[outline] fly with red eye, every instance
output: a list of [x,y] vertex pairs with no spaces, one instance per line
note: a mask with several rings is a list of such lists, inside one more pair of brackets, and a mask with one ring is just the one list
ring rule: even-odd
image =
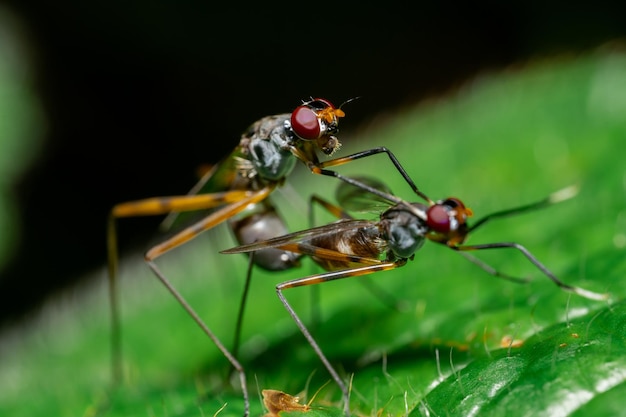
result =
[[[360,220],[352,217],[341,207],[353,204],[341,197],[346,197],[362,204],[364,189],[344,190],[351,185],[340,184],[337,195],[340,205],[336,206],[318,197],[312,199],[340,219],[333,223],[234,248],[220,252],[227,254],[255,252],[272,248],[309,256],[327,272],[279,283],[276,288],[278,297],[342,392],[345,412],[349,414],[349,392],[348,385],[335,369],[283,293],[286,289],[323,283],[344,278],[361,276],[402,267],[411,259],[427,239],[442,244],[462,254],[468,259],[494,276],[518,282],[527,281],[500,272],[467,252],[487,249],[510,248],[518,250],[540,271],[562,289],[592,300],[605,300],[609,296],[566,284],[560,280],[523,246],[516,243],[491,243],[475,245],[464,244],[470,232],[488,221],[546,207],[574,196],[577,192],[572,187],[561,190],[536,203],[497,212],[484,217],[471,228],[466,222],[473,212],[455,197],[434,202],[426,197],[427,203],[411,203],[398,199],[388,192],[377,194],[379,203],[383,194],[390,206],[380,214],[379,220]],[[384,189],[379,181],[368,178],[358,178],[359,182],[367,184],[372,188]]]
[[345,116],[345,112],[341,108],[344,103],[338,109],[329,101],[325,99],[317,98],[303,104],[295,109],[291,114],[290,123],[294,133],[301,139],[307,141],[316,141],[319,148],[327,155],[331,155],[339,149],[341,145],[335,135],[338,131],[338,119]]
[[[119,315],[117,280],[118,273],[117,222],[120,218],[161,215],[168,215],[163,226],[174,234],[148,250],[143,258],[154,274],[222,353],[238,373],[245,404],[244,416],[249,414],[249,397],[244,369],[236,357],[237,342],[232,350],[227,349],[160,269],[155,261],[164,254],[191,241],[202,233],[224,222],[228,223],[238,243],[244,245],[287,233],[287,227],[269,198],[271,193],[286,180],[299,159],[314,174],[335,177],[346,183],[374,194],[384,194],[369,185],[342,175],[329,168],[381,153],[386,153],[393,165],[415,193],[421,194],[393,153],[383,146],[322,162],[318,159],[317,150],[329,156],[341,147],[337,138],[339,119],[345,115],[341,107],[337,108],[327,99],[316,98],[304,102],[291,113],[268,116],[256,121],[242,134],[239,143],[230,155],[206,173],[187,195],[155,197],[121,203],[114,206],[109,215],[107,233],[108,271],[112,326],[112,367],[114,380],[122,379],[121,330]],[[285,250],[266,250],[250,259],[257,265],[268,270],[286,269],[297,265],[299,256]],[[244,298],[239,311],[238,328],[245,303],[245,289]],[[248,288],[250,276],[249,272],[244,288]],[[183,212],[195,212],[195,217]]]

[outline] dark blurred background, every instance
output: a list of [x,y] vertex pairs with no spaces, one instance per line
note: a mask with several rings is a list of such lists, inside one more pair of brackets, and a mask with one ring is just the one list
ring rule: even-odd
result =
[[[196,179],[196,167],[216,162],[235,146],[243,129],[264,115],[288,112],[309,95],[325,97],[337,103],[356,96],[362,97],[345,108],[348,115],[341,123],[345,132],[383,111],[387,112],[451,90],[479,73],[496,70],[534,58],[585,51],[626,35],[626,16],[618,4],[597,2],[580,8],[564,4],[524,1],[517,5],[485,2],[481,5],[454,6],[450,3],[422,2],[403,7],[388,1],[374,5],[342,2],[234,2],[192,1],[180,2],[111,0],[38,2],[10,0],[3,6],[21,20],[35,65],[36,87],[42,101],[47,121],[46,137],[41,153],[15,186],[22,233],[16,254],[0,273],[0,322],[5,324],[23,316],[56,291],[76,282],[82,274],[105,263],[105,221],[109,208],[117,202],[151,196],[185,193]],[[120,233],[122,249],[144,241],[155,229],[159,219],[139,219]]]

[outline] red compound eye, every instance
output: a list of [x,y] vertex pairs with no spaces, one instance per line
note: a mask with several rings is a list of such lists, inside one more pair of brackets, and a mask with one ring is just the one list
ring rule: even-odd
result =
[[302,139],[307,140],[313,140],[319,138],[321,130],[320,121],[317,115],[317,113],[306,105],[303,105],[296,108],[291,115],[291,125],[295,134]]
[[427,213],[427,224],[430,229],[434,231],[442,233],[446,233],[450,232],[450,215],[448,209],[443,205],[439,204],[435,204],[428,208]]

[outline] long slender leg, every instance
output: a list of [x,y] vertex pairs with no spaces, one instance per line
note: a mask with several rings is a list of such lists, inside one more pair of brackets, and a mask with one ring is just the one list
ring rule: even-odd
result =
[[[120,381],[122,376],[121,329],[119,315],[118,284],[117,280],[118,272],[118,251],[117,242],[116,219],[122,217],[133,217],[164,214],[173,211],[188,211],[216,207],[230,203],[230,207],[241,208],[245,207],[232,202],[241,201],[247,201],[270,193],[262,190],[257,192],[243,191],[233,191],[210,194],[151,198],[123,203],[114,206],[108,219],[107,230],[108,269],[109,283],[109,292],[111,311],[112,372],[114,381]],[[181,241],[177,244],[185,243]]]
[[[248,264],[242,297],[240,302],[235,329],[235,333],[232,351],[233,357],[238,357],[238,353],[240,342],[241,332],[245,307],[246,303],[254,264],[254,258],[255,252],[249,252]],[[348,213],[344,211],[339,207],[315,195],[311,195],[309,203],[309,223],[311,227],[314,225],[314,205],[317,204],[321,206],[327,211],[337,218],[351,218]],[[319,294],[318,287],[313,286],[311,289],[311,314],[313,326],[319,321],[319,310],[318,306]]]
[[319,168],[324,168],[332,166],[337,166],[359,159],[381,153],[386,153],[397,170],[415,193],[426,201],[432,204],[432,201],[422,192],[418,188],[396,157],[390,150],[385,147],[379,147],[359,152],[343,157],[337,158],[319,163]]
[[[398,197],[382,191],[362,182],[349,177],[344,176],[335,171],[323,168],[321,163],[317,163],[309,159],[303,151],[294,147],[291,151],[298,159],[305,163],[312,173],[322,175],[334,177],[340,180],[374,194],[387,201],[397,204],[402,204],[405,208],[413,213],[419,218],[426,220],[423,213],[419,212],[406,202]],[[337,165],[343,164],[351,161],[357,159],[377,153],[386,152],[391,157],[392,153],[385,148],[377,148],[370,151],[364,151],[360,153],[330,161],[325,161],[328,164],[335,160]],[[419,190],[399,163],[396,166],[400,171],[405,179],[411,186],[415,193],[428,202],[432,204],[432,200]],[[397,162],[395,155],[391,160]]]
[[396,268],[405,264],[405,260],[398,262],[382,262],[377,264],[351,269],[340,271],[334,271],[302,278],[289,281],[279,284],[276,288],[277,294],[282,303],[313,349],[330,374],[332,378],[342,391],[344,402],[344,411],[347,416],[350,412],[349,407],[349,391],[347,386],[326,357],[310,332],[291,306],[283,294],[283,290],[302,286],[313,285],[344,278],[359,276]]
[[249,205],[263,201],[273,190],[276,184],[272,184],[254,192],[245,192],[245,198],[235,201],[216,211],[194,224],[184,229],[172,237],[148,250],[145,256],[147,260],[153,260],[167,252],[187,242],[196,237],[201,233],[212,228],[242,211]]
[[107,228],[108,273],[109,279],[109,292],[111,311],[111,326],[112,372],[114,381],[118,382],[122,379],[121,348],[121,326],[119,316],[118,283],[117,281],[118,259],[117,234],[115,222],[117,218],[126,217],[135,217],[164,214],[174,211],[189,211],[216,207],[249,198],[256,192],[244,191],[230,191],[210,194],[150,198],[117,204],[112,210],[109,216]]
[[[523,246],[513,242],[504,242],[500,243],[493,243],[473,245],[467,245],[452,247],[451,248],[458,251],[469,251],[504,248],[511,248],[519,251],[547,277],[563,290],[571,292],[583,297],[594,300],[605,300],[608,298],[608,294],[601,294],[566,284],[560,280]],[[490,267],[490,269],[482,268],[493,275],[494,269]]]
[[239,346],[240,344],[241,331],[243,323],[243,318],[251,281],[251,279],[254,263],[254,257],[255,253],[251,252],[249,255],[248,264],[244,286],[244,288],[241,299],[236,323],[234,340],[233,343],[232,353],[234,357],[238,357]]
[[172,212],[191,211],[219,207],[227,204],[239,202],[247,198],[251,198],[261,191],[232,190],[234,191],[217,192],[208,194],[156,197],[122,203],[115,205],[112,210],[111,216],[115,218],[128,217],[135,217],[166,214]]
[[150,260],[146,260],[146,262],[156,276],[176,299],[203,331],[211,340],[233,366],[238,373],[244,401],[244,417],[248,417],[250,404],[246,378],[244,368],[228,350],[211,330],[206,325],[200,317],[191,306],[162,273],[158,268],[154,262]]
[[123,380],[122,362],[121,339],[121,326],[119,314],[118,282],[117,278],[118,274],[118,251],[114,217],[110,216],[107,225],[107,239],[109,296],[111,327],[111,366],[113,382],[115,385]]
[[512,276],[501,272],[497,270],[490,265],[470,254],[463,251],[459,251],[459,253],[471,262],[475,264],[484,270],[488,273],[494,276],[513,282],[521,284],[527,283],[531,280]]
[[578,186],[570,186],[557,191],[551,194],[545,198],[537,202],[521,206],[492,213],[482,218],[476,222],[470,227],[468,232],[470,232],[490,221],[494,219],[508,217],[543,208],[574,197],[578,192]]
[[316,204],[322,207],[326,211],[338,219],[352,219],[352,216],[340,207],[336,205],[331,203],[324,199],[316,195],[311,195],[309,203],[309,227],[314,227],[315,225],[314,207]]
[[121,217],[162,214],[172,211],[182,211],[216,207],[228,203],[224,207],[212,213],[198,222],[188,227],[164,242],[151,248],[145,255],[145,260],[157,277],[190,315],[199,326],[210,338],[239,373],[244,397],[247,416],[249,408],[249,399],[243,369],[233,356],[223,345],[160,271],[154,262],[156,258],[196,237],[202,232],[215,226],[238,213],[250,204],[257,203],[267,197],[276,186],[272,184],[257,191],[233,191],[203,195],[192,195],[176,197],[154,198],[119,204],[113,208],[108,225],[109,277],[110,286],[112,329],[113,369],[114,379],[119,380],[122,374],[121,367],[121,337],[117,291],[117,242],[115,224],[116,218]]

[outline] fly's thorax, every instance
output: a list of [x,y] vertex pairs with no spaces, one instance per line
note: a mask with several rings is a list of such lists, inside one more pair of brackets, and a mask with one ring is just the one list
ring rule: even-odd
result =
[[296,164],[296,160],[293,156],[290,149],[293,134],[290,130],[285,128],[285,123],[289,121],[290,114],[281,114],[283,115],[270,116],[263,118],[252,125],[244,134],[242,140],[247,142],[248,153],[247,157],[254,167],[255,172],[262,178],[269,181],[278,181],[284,178],[290,174]]
[[[239,245],[244,245],[266,240],[289,233],[287,227],[283,219],[271,204],[266,199],[264,202],[249,205],[245,210],[229,220],[230,227]],[[254,253],[254,263],[258,266],[267,270],[275,271],[288,269],[297,265],[300,255],[295,253],[273,248],[259,250]]]
[[[408,207],[402,204],[397,204],[384,212],[381,216],[380,224],[381,232],[388,245],[388,250],[392,252],[397,258],[411,258],[418,249],[423,245],[428,228],[423,219],[418,216]],[[415,210],[421,213],[424,211],[424,205],[419,203],[409,205]]]

